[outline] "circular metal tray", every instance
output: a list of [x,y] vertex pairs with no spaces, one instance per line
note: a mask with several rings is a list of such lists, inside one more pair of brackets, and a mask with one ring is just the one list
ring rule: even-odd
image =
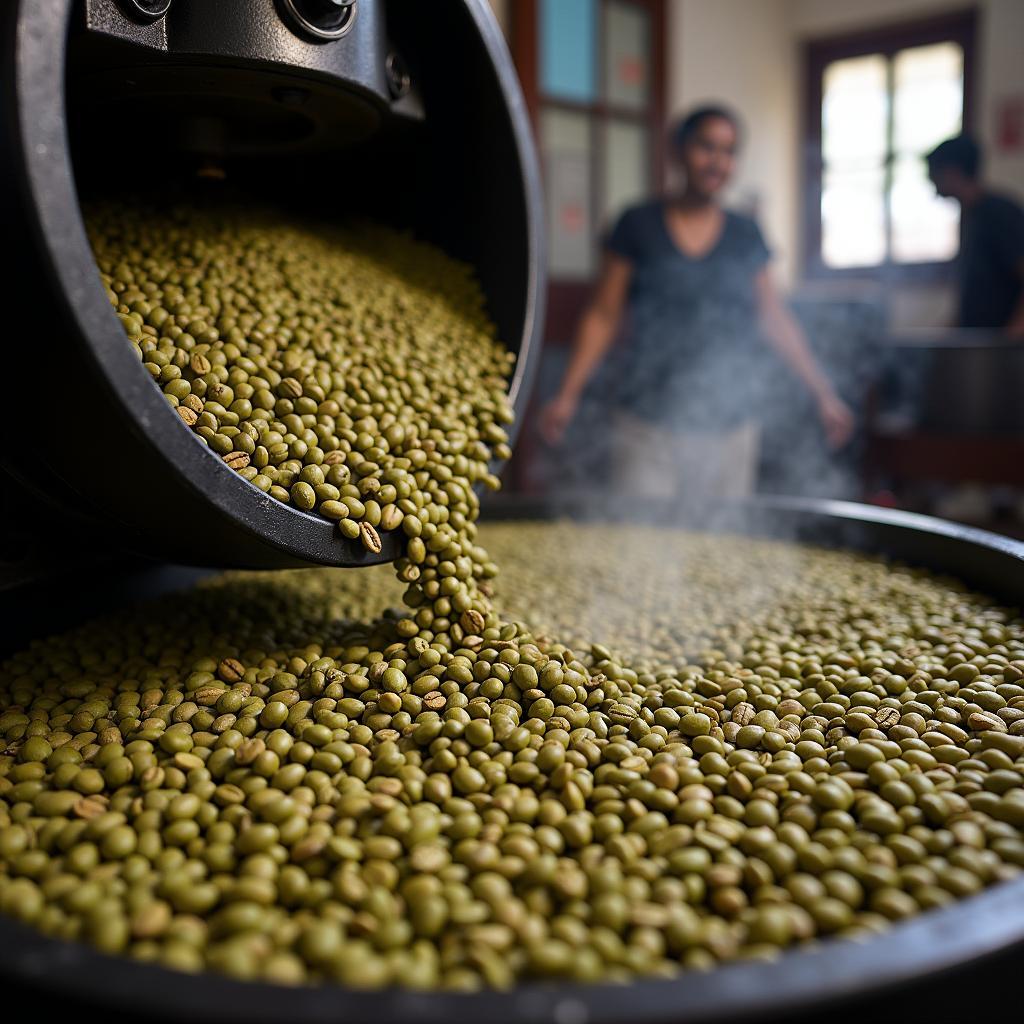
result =
[[[829,940],[789,952],[773,962],[735,962],[706,973],[691,972],[671,981],[640,981],[627,985],[524,985],[509,993],[441,994],[394,991],[358,993],[331,986],[289,988],[235,981],[212,975],[187,976],[120,958],[110,958],[81,945],[51,939],[0,917],[0,972],[8,998],[42,994],[51,1009],[103,1007],[106,1020],[181,1020],[247,1024],[345,1022],[436,1024],[465,1021],[595,1024],[672,1021],[701,1022],[809,1019],[827,1011],[830,1024],[874,1014],[879,1019],[961,1020],[1011,998],[1016,977],[1011,968],[1024,952],[1024,876],[942,909],[930,911],[867,941]],[[771,499],[718,511],[712,528],[874,552],[954,576],[1014,606],[1024,605],[1024,543],[930,518],[842,502]],[[494,503],[491,511],[500,517],[537,518],[582,511],[580,504]],[[151,570],[123,589],[122,595],[153,594],[187,584],[194,576]],[[97,612],[93,593],[78,590],[65,610],[79,622]],[[22,601],[22,618],[28,634],[33,616],[48,609],[41,598]],[[65,624],[46,614],[46,631]],[[667,520],[670,510],[662,508],[648,518]],[[615,517],[615,510],[604,509],[589,518]]]

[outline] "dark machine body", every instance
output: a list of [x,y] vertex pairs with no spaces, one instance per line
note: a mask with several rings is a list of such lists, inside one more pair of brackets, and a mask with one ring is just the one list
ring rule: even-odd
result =
[[484,0],[441,0],[437,3],[312,0],[175,0],[54,0],[44,3],[7,3],[0,14],[4,108],[0,141],[2,218],[8,247],[5,418],[17,435],[0,446],[0,516],[9,578],[30,575],[66,548],[63,538],[185,563],[268,568],[314,564],[355,565],[394,559],[400,539],[386,536],[380,556],[344,539],[324,520],[283,506],[232,473],[182,428],[130,350],[101,286],[82,225],[81,198],[139,194],[175,197],[182,189],[276,204],[319,219],[372,218],[407,229],[475,266],[502,341],[519,354],[510,394],[516,403],[529,391],[531,345],[540,319],[541,219],[539,177],[522,98],[501,33]]

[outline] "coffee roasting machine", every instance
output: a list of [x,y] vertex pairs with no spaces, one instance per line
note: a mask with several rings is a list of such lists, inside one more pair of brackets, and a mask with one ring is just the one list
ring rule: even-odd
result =
[[[379,556],[343,540],[328,522],[275,502],[212,457],[181,425],[138,363],[104,294],[83,228],[80,197],[194,187],[263,197],[327,219],[357,214],[405,227],[475,266],[501,339],[519,355],[510,395],[522,414],[538,359],[543,280],[541,191],[527,114],[500,28],[485,0],[8,0],[0,6],[4,106],[0,128],[0,203],[7,247],[2,387],[5,434],[0,460],[0,655],[30,638],[86,621],[106,605],[179,586],[194,578],[172,564],[256,568],[366,564],[395,558],[400,538],[386,536]],[[833,1024],[872,1012],[881,1020],[929,1006],[932,1021],[968,1004],[1024,952],[1024,878],[898,925],[869,943],[829,943],[788,953],[776,962],[736,962],[710,972],[620,986],[531,985],[506,993],[351,992],[333,986],[288,988],[205,975],[188,977],[43,936],[0,917],[0,977],[8,1010],[28,1000],[55,1013],[103,1014],[106,1021],[358,1022],[432,1024],[468,1021],[580,1024],[828,1018]],[[723,528],[883,553],[956,576],[1010,603],[1024,604],[1024,548],[1012,541],[934,520],[840,503],[776,501],[717,517]],[[594,509],[570,504],[517,509],[533,517],[594,515]],[[986,956],[986,974],[964,974]],[[140,557],[165,567],[138,572]]]

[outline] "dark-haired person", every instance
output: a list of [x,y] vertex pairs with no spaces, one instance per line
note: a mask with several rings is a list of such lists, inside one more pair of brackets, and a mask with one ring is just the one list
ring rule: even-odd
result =
[[927,155],[929,174],[939,195],[957,200],[961,206],[963,227],[962,243],[959,261],[960,294],[957,323],[959,327],[997,330],[1013,338],[1024,340],[1024,208],[1011,198],[990,191],[981,180],[981,152],[977,143],[967,135],[961,135],[943,142]]
[[706,106],[689,113],[671,132],[671,153],[685,181],[680,192],[626,209],[606,239],[603,270],[593,298],[578,328],[569,364],[557,395],[542,411],[541,433],[551,443],[559,443],[575,413],[582,393],[624,327],[615,375],[617,399],[613,445],[613,473],[618,490],[644,497],[739,497],[754,490],[759,449],[755,383],[756,347],[764,338],[810,390],[829,443],[839,448],[851,437],[853,417],[813,358],[802,332],[779,297],[769,271],[770,254],[755,220],[723,208],[718,200],[734,171],[740,138],[738,118],[724,107]]

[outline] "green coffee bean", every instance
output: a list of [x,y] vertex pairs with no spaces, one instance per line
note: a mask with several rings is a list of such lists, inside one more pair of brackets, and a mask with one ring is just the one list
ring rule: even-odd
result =
[[1008,877],[1024,866],[1024,624],[1013,613],[930,575],[839,552],[657,529],[523,524],[477,528],[477,485],[493,486],[487,463],[505,450],[507,359],[480,311],[479,293],[464,270],[419,244],[372,228],[338,232],[286,222],[270,214],[179,210],[174,216],[106,207],[90,219],[98,264],[131,343],[189,426],[225,464],[280,500],[335,521],[346,538],[398,527],[405,551],[393,571],[232,574],[21,651],[0,667],[0,912],[115,953],[286,984],[327,981],[372,988],[387,984],[470,989],[552,977],[585,981],[671,974],[741,956],[763,956],[818,936],[870,932]]

